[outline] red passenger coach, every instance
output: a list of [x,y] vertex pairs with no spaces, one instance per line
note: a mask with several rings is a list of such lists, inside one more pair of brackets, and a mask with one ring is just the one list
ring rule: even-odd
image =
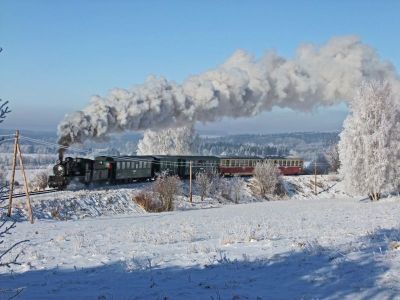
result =
[[303,159],[294,157],[285,157],[271,156],[266,158],[256,157],[221,157],[220,160],[219,171],[221,175],[226,176],[249,176],[253,175],[255,166],[258,162],[267,161],[273,162],[280,170],[281,174],[286,175],[299,175],[303,173]]
[[270,156],[265,158],[266,161],[269,161],[274,162],[275,166],[278,166],[279,169],[283,175],[299,175],[303,173],[303,165],[304,161],[302,158],[294,157],[286,157]]
[[253,175],[255,166],[257,162],[261,162],[264,160],[260,157],[221,157],[220,161],[219,170],[220,174],[224,176],[249,176]]

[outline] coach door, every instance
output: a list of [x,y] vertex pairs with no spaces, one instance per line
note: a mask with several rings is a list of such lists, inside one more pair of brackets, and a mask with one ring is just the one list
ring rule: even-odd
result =
[[92,167],[91,169],[90,164],[91,163],[87,162],[85,164],[85,183],[90,183],[92,179]]
[[187,176],[188,172],[188,170],[186,170],[186,165],[190,164],[188,163],[187,163],[186,159],[178,159],[177,162],[178,162],[177,173],[179,177],[183,178]]

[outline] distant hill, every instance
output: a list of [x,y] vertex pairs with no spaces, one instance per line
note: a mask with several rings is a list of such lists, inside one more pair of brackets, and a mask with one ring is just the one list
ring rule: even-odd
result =
[[[286,155],[293,154],[301,156],[306,159],[312,160],[316,154],[322,153],[331,145],[338,142],[339,138],[338,136],[339,132],[295,132],[293,133],[265,134],[244,134],[221,136],[213,136],[211,135],[201,136],[200,141],[199,153],[206,155],[256,155],[260,156],[271,155]],[[91,151],[95,154],[112,154],[116,155],[120,154],[131,155],[135,154],[138,141],[143,137],[142,133],[127,133],[125,134],[115,135],[101,142],[93,142],[85,143],[84,148]],[[22,146],[23,153],[30,153],[55,154],[57,151],[57,132],[22,130],[20,135],[54,144],[54,146],[49,146],[25,140],[21,140]],[[0,152],[12,152],[12,141],[0,142]],[[0,135],[13,134],[14,130],[0,129]]]

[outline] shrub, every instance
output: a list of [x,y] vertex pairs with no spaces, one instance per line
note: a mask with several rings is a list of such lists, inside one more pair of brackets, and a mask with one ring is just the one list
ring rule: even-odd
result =
[[257,194],[262,197],[266,199],[268,195],[275,195],[281,193],[282,187],[280,183],[281,181],[281,175],[278,168],[274,164],[273,162],[262,162],[256,164],[254,172],[253,182],[253,186]]
[[154,199],[154,195],[149,191],[143,191],[133,197],[133,201],[143,208],[145,211],[150,212],[159,212],[164,211],[164,207],[161,202]]
[[171,176],[164,173],[159,175],[153,184],[152,191],[154,195],[158,198],[164,208],[164,211],[169,211],[173,210],[173,199],[177,194],[181,193],[182,183],[178,176]]
[[227,200],[233,202],[237,204],[239,203],[242,197],[246,182],[243,178],[234,176],[236,177],[234,177],[229,179],[225,178],[220,178],[219,183],[218,189],[221,196],[222,197]]
[[43,171],[40,172],[36,174],[31,182],[31,186],[32,190],[37,191],[45,190],[48,185],[48,176],[47,172]]
[[202,172],[201,173],[197,173],[195,179],[195,184],[199,192],[201,197],[201,201],[203,201],[205,196],[209,195],[213,187],[213,174],[210,174]]

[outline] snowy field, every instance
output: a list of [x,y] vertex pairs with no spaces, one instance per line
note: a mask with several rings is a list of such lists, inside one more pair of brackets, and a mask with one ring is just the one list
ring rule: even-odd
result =
[[19,247],[21,265],[1,269],[0,279],[2,292],[0,297],[7,299],[18,287],[23,289],[17,299],[258,299],[400,299],[400,222],[400,197],[394,196],[373,203],[366,199],[349,197],[341,191],[341,183],[334,175],[318,176],[318,195],[313,195],[312,176],[286,177],[287,198],[281,201],[255,201],[244,191],[241,204],[225,203],[208,197],[202,203],[197,195],[191,205],[185,197],[180,197],[173,212],[154,214],[146,213],[131,201],[132,195],[145,187],[147,183],[116,188],[68,191],[33,197],[32,201],[36,220],[33,226],[26,221],[23,199],[17,201],[14,215],[19,221],[12,235],[8,236],[3,248],[23,239],[30,239]]

